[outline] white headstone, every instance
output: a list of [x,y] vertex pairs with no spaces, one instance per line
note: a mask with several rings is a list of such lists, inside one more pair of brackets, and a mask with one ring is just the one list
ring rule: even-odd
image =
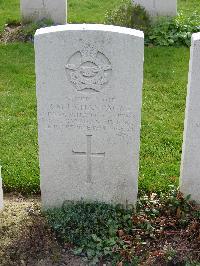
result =
[[140,135],[140,124],[142,93],[144,36],[142,32],[131,29],[102,25],[66,25],[41,29],[36,32],[35,41],[38,117],[42,202],[45,207],[59,206],[66,200],[94,200],[113,203],[135,203],[137,198],[138,166]]
[[142,6],[145,7],[145,8],[151,16],[176,16],[177,14],[177,0],[134,0],[134,3]]
[[191,57],[190,60],[189,77],[187,97],[185,122],[184,137],[183,149],[182,160],[181,172],[180,187],[185,196],[190,195],[192,196],[192,198],[200,203],[200,32],[192,35]]
[[4,205],[3,202],[3,192],[2,183],[1,170],[1,165],[0,168],[0,212],[2,210]]
[[22,21],[25,22],[38,21],[44,19],[50,19],[56,24],[66,24],[67,17],[67,13],[66,8],[67,10],[66,1],[68,0],[20,0],[20,4],[22,17]]

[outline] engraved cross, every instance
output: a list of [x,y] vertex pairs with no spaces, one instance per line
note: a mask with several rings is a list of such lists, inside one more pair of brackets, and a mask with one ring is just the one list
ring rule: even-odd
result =
[[87,182],[91,183],[92,179],[92,157],[105,157],[105,152],[103,153],[96,153],[92,152],[92,135],[86,135],[87,139],[87,148],[86,152],[79,152],[72,150],[72,153],[75,155],[82,156],[86,156],[87,160]]

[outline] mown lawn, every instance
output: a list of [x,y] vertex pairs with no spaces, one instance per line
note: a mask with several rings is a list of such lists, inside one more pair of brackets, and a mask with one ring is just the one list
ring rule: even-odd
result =
[[178,11],[182,11],[185,14],[192,15],[196,10],[199,14],[200,12],[200,1],[198,0],[178,0]]
[[38,159],[37,158],[38,151],[37,146],[36,107],[35,86],[34,63],[34,56],[33,45],[31,44],[17,43],[19,44],[0,45],[0,56],[1,60],[0,69],[0,104],[1,108],[0,117],[0,148],[0,163],[3,167],[3,174],[5,189],[10,191],[17,189],[20,191],[38,191],[39,183]]
[[144,77],[143,98],[142,122],[141,143],[140,166],[140,188],[144,188],[151,191],[161,189],[159,188],[166,189],[167,185],[174,182],[178,184],[179,171],[182,145],[182,137],[184,117],[186,92],[188,73],[189,53],[189,49],[185,48],[166,48],[160,47],[158,48],[146,48],[145,51]]
[[20,19],[20,0],[0,0],[0,30],[1,32],[3,28],[5,24],[11,21],[19,21]]
[[[189,49],[185,48],[167,48],[157,47],[155,48],[145,48],[144,84],[143,97],[140,168],[140,189],[151,191],[166,190],[169,184],[178,184],[182,139],[185,103],[187,78],[189,58]],[[5,191],[39,192],[39,175],[38,158],[36,108],[35,86],[34,63],[34,52],[32,44],[16,43],[11,44],[0,44],[0,104],[1,108],[0,117],[0,163],[3,167],[3,181]],[[69,21],[74,22],[103,22],[105,11],[118,3],[118,0],[104,1],[106,0],[69,0]],[[0,0],[0,29],[8,19],[19,19],[19,0]],[[200,6],[197,0],[181,0],[178,5],[187,12],[192,12]]]

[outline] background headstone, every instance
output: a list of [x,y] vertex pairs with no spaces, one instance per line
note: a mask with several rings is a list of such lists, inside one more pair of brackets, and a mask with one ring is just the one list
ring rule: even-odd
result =
[[177,0],[134,0],[134,3],[142,6],[145,7],[145,8],[151,16],[176,16],[177,14]]
[[185,122],[184,137],[183,149],[182,160],[181,173],[180,186],[181,190],[186,196],[191,194],[192,198],[200,203],[200,33],[193,34],[192,39],[191,53],[189,73],[189,79],[187,97]]
[[66,25],[41,29],[36,32],[35,41],[38,117],[42,201],[44,207],[60,206],[64,200],[88,200],[126,204],[127,203],[135,204],[137,199],[138,165],[140,134],[140,124],[142,93],[144,36],[142,32],[130,29],[101,25]]
[[27,22],[38,21],[44,19],[50,19],[56,24],[66,24],[67,18],[67,8],[66,1],[68,0],[21,0],[20,4],[21,10],[22,20],[23,22]]
[[1,165],[0,167],[0,212],[3,208],[3,204],[4,206],[3,201],[3,192],[2,183],[1,170]]

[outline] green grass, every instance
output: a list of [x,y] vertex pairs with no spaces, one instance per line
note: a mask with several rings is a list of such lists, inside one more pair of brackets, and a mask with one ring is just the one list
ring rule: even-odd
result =
[[184,115],[186,91],[187,77],[189,58],[189,49],[185,48],[145,48],[145,54],[144,77],[143,100],[142,122],[141,141],[140,168],[140,188],[144,188],[150,190],[166,189],[168,184],[178,181],[180,164]]
[[105,14],[106,10],[109,10],[116,7],[122,1],[120,0],[80,0],[68,0],[68,12],[69,18],[68,16],[68,21],[72,23],[104,23]]
[[198,0],[178,0],[178,9],[179,11],[183,11],[183,13],[187,15],[191,15],[193,14],[195,10],[199,13],[200,11],[200,1]]
[[20,1],[18,0],[0,0],[0,30],[1,32],[3,28],[6,23],[10,21],[19,21],[20,19]]
[[34,192],[39,190],[39,180],[38,161],[37,157],[38,151],[37,146],[36,107],[35,86],[34,63],[34,54],[32,44],[18,44],[0,45],[0,56],[1,60],[0,69],[0,104],[1,108],[0,117],[0,148],[0,162],[3,167],[4,186],[6,191],[11,191],[16,189],[22,192]]
[[[178,184],[182,139],[185,103],[187,78],[189,59],[189,49],[185,48],[157,48],[145,48],[144,82],[142,120],[141,143],[140,170],[140,180],[139,185],[140,189],[153,190],[166,190],[169,183],[174,183]],[[16,190],[24,192],[39,192],[39,181],[37,135],[35,86],[34,63],[34,53],[32,44],[14,43],[15,44],[0,45],[0,104],[1,108],[0,117],[0,131],[1,135],[0,142],[0,164],[3,165],[3,178],[5,191],[9,191]],[[69,21],[76,22],[103,22],[105,11],[118,3],[118,0],[107,1],[103,0],[69,0]],[[13,20],[19,19],[19,0],[0,0],[0,29],[8,19]],[[180,0],[179,7],[189,13],[198,8],[200,8],[197,0]]]

